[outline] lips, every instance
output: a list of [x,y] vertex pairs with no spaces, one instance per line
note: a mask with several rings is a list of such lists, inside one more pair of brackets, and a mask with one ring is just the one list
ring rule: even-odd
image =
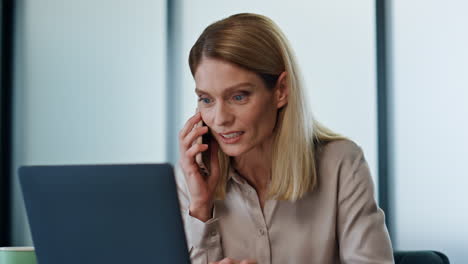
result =
[[220,135],[225,138],[233,138],[238,136],[244,133],[240,131],[237,132],[235,132],[220,134]]
[[224,143],[228,144],[232,144],[238,142],[241,138],[244,133],[243,131],[229,131],[231,132],[223,133],[219,133],[221,139]]

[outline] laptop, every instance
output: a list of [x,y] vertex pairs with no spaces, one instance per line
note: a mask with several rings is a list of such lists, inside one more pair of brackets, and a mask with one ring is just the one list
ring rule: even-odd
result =
[[190,263],[177,195],[173,169],[169,164],[124,164],[120,165],[71,165],[49,166],[24,166],[19,169],[20,181],[34,245],[39,264],[98,264],[111,263],[115,264],[142,263]]

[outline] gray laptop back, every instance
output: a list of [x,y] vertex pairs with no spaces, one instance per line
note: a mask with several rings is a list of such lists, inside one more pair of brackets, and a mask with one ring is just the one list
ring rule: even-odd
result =
[[190,263],[186,243],[172,168],[169,164],[135,164],[133,165],[82,165],[48,166],[28,166],[19,168],[20,180],[33,240],[39,264],[99,264],[110,263],[114,264],[145,263]]

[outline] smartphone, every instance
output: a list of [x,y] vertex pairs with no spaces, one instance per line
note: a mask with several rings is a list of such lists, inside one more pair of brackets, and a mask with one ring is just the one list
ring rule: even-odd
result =
[[[208,144],[208,149],[205,151],[197,154],[195,158],[196,162],[198,165],[202,174],[205,176],[209,176],[210,174],[210,154],[211,150],[210,147],[211,135],[209,130],[207,133],[197,138],[195,144]],[[195,126],[195,128],[200,127],[205,125],[202,119]]]

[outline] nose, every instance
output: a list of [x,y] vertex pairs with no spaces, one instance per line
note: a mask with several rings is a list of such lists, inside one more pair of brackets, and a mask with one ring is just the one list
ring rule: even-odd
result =
[[228,126],[232,123],[234,119],[234,115],[229,107],[229,106],[224,103],[218,103],[215,107],[214,120],[214,124],[218,127],[224,127]]

